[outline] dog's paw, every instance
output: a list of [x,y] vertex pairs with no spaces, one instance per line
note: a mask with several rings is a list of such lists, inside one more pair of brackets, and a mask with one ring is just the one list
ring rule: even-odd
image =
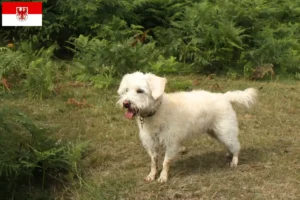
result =
[[150,174],[146,177],[145,178],[144,180],[147,182],[150,182],[154,180],[155,180],[155,175]]
[[230,162],[230,167],[236,167],[238,163],[238,158],[237,157],[233,157],[232,160],[231,164]]
[[233,167],[237,167],[237,164],[233,162],[231,162],[230,165],[230,167],[235,168]]
[[163,174],[162,173],[158,179],[158,180],[159,183],[163,183],[167,182],[168,178],[166,175]]

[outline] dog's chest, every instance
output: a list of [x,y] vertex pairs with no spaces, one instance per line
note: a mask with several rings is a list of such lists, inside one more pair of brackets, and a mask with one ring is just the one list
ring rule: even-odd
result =
[[155,137],[162,135],[161,133],[165,132],[167,128],[166,124],[162,122],[155,120],[154,120],[151,118],[147,118],[145,119],[138,119],[138,124],[140,131],[145,132],[146,132],[151,135]]
[[152,118],[138,118],[137,122],[138,122],[139,127],[147,130],[158,130],[162,131],[165,127],[165,123],[161,122],[162,121],[155,120]]

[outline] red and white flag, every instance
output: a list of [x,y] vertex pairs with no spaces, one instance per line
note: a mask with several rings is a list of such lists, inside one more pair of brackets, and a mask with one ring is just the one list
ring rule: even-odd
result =
[[42,26],[42,2],[2,2],[2,26]]

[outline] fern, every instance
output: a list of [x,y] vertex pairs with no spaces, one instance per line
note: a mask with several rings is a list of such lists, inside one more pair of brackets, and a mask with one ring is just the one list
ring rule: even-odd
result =
[[55,139],[51,135],[54,129],[36,126],[25,114],[14,108],[1,106],[0,109],[0,167],[1,190],[2,198],[12,198],[14,189],[19,197],[23,198],[27,195],[33,195],[29,193],[17,193],[23,190],[32,191],[29,189],[33,186],[26,183],[34,178],[38,180],[43,189],[46,183],[47,177],[56,177],[58,180],[63,172],[76,173],[74,166],[80,159],[83,151],[87,144],[87,143],[72,144],[57,143]]
[[63,63],[59,63],[53,59],[53,53],[57,47],[56,45],[53,45],[48,48],[43,48],[37,51],[31,52],[27,52],[25,55],[31,59],[28,62],[26,67],[24,67],[23,72],[26,74],[27,78],[22,81],[23,85],[26,89],[31,97],[37,97],[42,98],[47,97],[54,93],[54,88],[56,83],[60,80],[60,76],[59,69]]
[[[43,17],[44,28],[35,27],[11,28],[0,30],[0,35],[8,41],[13,41],[17,44],[15,50],[0,48],[0,58],[6,61],[1,66],[0,76],[7,76],[14,71],[23,71],[23,67],[33,60],[37,60],[39,55],[34,51],[51,48],[53,44],[58,44],[61,50],[54,50],[51,56],[63,57],[62,54],[74,55],[74,76],[83,77],[97,75],[96,80],[101,83],[100,79],[110,82],[110,78],[103,74],[101,68],[108,66],[114,68],[112,78],[134,70],[150,70],[151,66],[160,55],[166,58],[174,57],[181,65],[177,72],[185,71],[209,73],[214,72],[225,72],[230,69],[243,74],[244,66],[250,62],[259,65],[265,63],[273,63],[276,70],[292,72],[297,70],[299,58],[299,33],[300,2],[289,0],[285,1],[279,0],[272,1],[260,0],[226,0],[222,1],[210,0],[165,0],[124,0],[120,1],[100,0],[92,0],[88,2],[81,0],[68,0],[64,1],[45,1],[43,7],[45,11]],[[137,45],[138,36],[148,33],[142,42]],[[48,86],[41,90],[50,92],[52,87],[49,80]],[[18,42],[30,44],[25,49],[23,44],[18,46]],[[44,57],[44,63],[50,61]],[[48,68],[46,74],[52,74]],[[15,56],[15,60],[10,59]]]
[[99,75],[103,76],[107,72],[108,66],[114,68],[109,73],[109,77],[115,77],[121,75],[127,71],[138,70],[143,70],[149,66],[149,61],[155,60],[159,53],[155,48],[155,43],[142,44],[138,44],[132,48],[133,38],[128,39],[121,42],[109,42],[104,39],[91,38],[87,37],[81,35],[80,37],[74,39],[72,43],[76,48],[72,49],[75,53],[75,60],[76,66],[75,72],[76,72],[75,76],[80,75],[88,75],[92,76]]
[[7,77],[13,75],[13,73],[15,73],[19,72],[23,70],[25,65],[24,60],[24,55],[22,52],[14,51],[8,48],[2,47],[0,51],[0,61],[1,59],[0,67],[0,78],[5,77]]
[[164,73],[168,73],[166,74],[173,73],[174,73],[178,71],[178,67],[180,66],[178,62],[176,62],[176,58],[174,57],[170,57],[169,59],[165,59],[163,56],[159,56],[157,61],[155,62],[150,62],[150,70],[157,74]]

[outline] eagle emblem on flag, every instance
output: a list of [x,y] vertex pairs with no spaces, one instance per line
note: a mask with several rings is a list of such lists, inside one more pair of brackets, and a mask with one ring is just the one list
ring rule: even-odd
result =
[[19,21],[23,21],[27,20],[28,16],[28,7],[16,7],[16,16]]

